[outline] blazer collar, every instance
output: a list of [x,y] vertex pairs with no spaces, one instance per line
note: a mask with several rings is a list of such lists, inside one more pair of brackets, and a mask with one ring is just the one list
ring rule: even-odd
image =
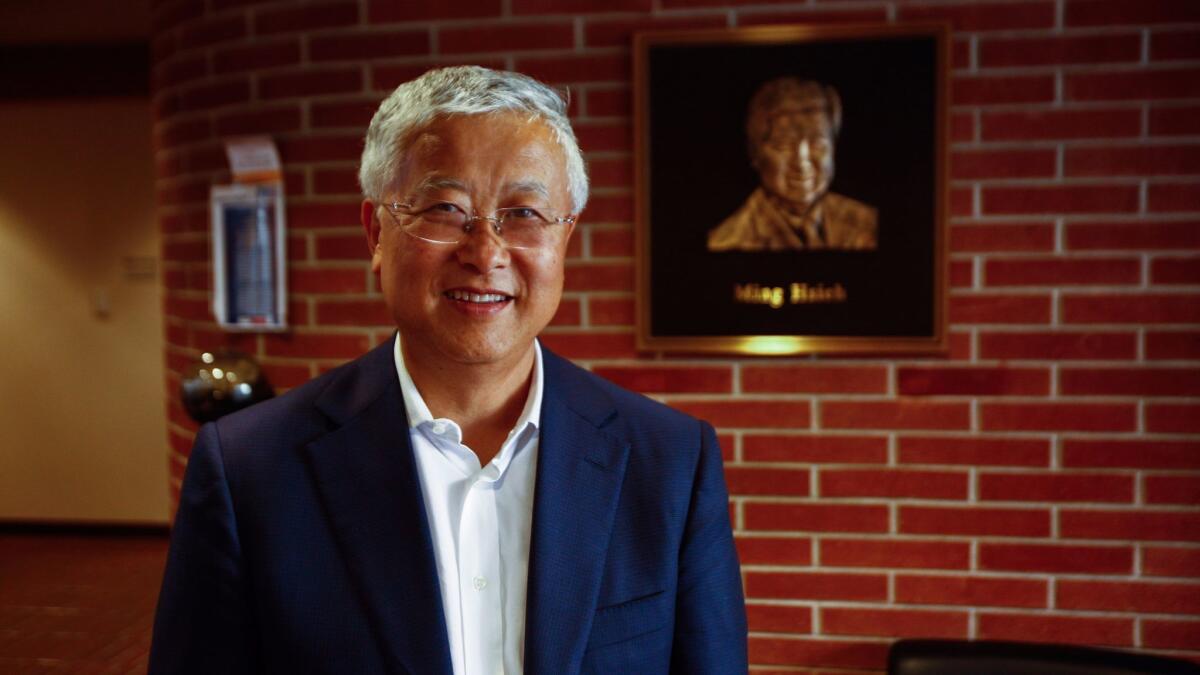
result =
[[[363,599],[379,629],[379,636],[396,672],[451,674],[449,650],[433,546],[392,353],[391,339],[352,363],[326,387],[315,403],[338,427],[307,445],[307,450],[331,524]],[[556,675],[579,670],[598,597],[606,552],[628,454],[629,444],[611,430],[617,413],[611,398],[582,370],[543,348],[544,389],[531,537],[524,661],[527,675]]]

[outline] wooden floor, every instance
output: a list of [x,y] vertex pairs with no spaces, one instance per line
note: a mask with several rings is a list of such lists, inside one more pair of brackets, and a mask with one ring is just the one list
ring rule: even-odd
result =
[[167,535],[12,534],[0,532],[0,674],[9,675],[32,673],[145,674],[153,615],[167,549]]

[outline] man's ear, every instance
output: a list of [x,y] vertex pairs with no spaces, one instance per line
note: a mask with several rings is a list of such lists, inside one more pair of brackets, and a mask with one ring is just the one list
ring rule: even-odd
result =
[[381,224],[377,216],[378,210],[373,202],[368,199],[364,199],[360,207],[360,220],[364,228],[369,254],[371,258],[371,267],[373,272],[379,273],[382,259],[380,248]]

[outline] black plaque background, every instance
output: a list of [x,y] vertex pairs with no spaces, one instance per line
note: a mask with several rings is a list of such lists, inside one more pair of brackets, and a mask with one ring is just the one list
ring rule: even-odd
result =
[[[651,332],[654,337],[768,335],[926,337],[934,335],[936,172],[937,41],[933,35],[770,44],[701,44],[651,45],[648,51],[648,129]],[[758,185],[758,177],[748,162],[744,127],[746,107],[754,91],[768,80],[785,75],[811,79],[836,87],[843,104],[843,126],[837,142],[832,190],[879,208],[879,248],[875,251],[708,252],[706,233],[735,211]],[[782,308],[734,303],[733,285],[749,283],[785,287],[792,283],[843,284],[849,301],[839,304],[785,304]]]

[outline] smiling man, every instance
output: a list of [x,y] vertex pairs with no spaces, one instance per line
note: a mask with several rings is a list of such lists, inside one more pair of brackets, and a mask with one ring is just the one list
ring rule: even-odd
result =
[[186,473],[155,625],[150,673],[392,673],[460,675],[606,673],[745,673],[747,668],[745,614],[718,447],[712,427],[595,377],[539,346],[536,338],[560,303],[567,245],[587,198],[587,176],[561,97],[527,76],[472,67],[438,69],[400,87],[382,103],[368,130],[360,173],[364,194],[361,213],[373,270],[398,329],[395,340],[285,395],[207,425],[199,433]]

